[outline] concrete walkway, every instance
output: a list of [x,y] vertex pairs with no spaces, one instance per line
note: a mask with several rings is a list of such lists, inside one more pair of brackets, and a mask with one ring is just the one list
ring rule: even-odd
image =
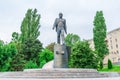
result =
[[0,80],[120,80],[120,77],[113,77],[115,78],[111,77],[113,78],[67,78],[55,79],[57,78],[53,79],[42,79],[38,78],[40,79],[36,78],[38,79],[34,78],[0,78]]

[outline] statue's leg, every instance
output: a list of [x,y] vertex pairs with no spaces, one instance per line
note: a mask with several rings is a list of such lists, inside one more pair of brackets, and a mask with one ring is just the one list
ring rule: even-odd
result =
[[61,30],[61,34],[62,44],[64,44],[65,43],[64,38],[64,30]]
[[61,31],[59,29],[57,32],[57,43],[61,44],[60,43],[60,37]]

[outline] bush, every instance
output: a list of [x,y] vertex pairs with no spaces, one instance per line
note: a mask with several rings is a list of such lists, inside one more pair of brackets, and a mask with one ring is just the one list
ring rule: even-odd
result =
[[24,57],[24,55],[20,53],[17,54],[13,57],[11,62],[10,63],[10,70],[13,71],[23,71],[24,69],[25,62]]
[[11,60],[12,62],[13,55],[14,57],[17,53],[17,49],[15,43],[13,43],[3,44],[5,43],[0,40],[0,71],[7,71],[11,70],[9,69],[11,65],[10,64]]
[[112,63],[110,59],[108,59],[108,69],[112,69]]
[[70,56],[69,67],[74,68],[97,68],[97,61],[95,55],[95,54],[89,47],[89,45],[87,41],[79,41],[76,43],[75,44],[72,48],[72,52]]
[[52,60],[53,60],[53,54],[54,56],[53,52],[47,49],[43,49],[42,52],[39,53],[39,60],[40,64],[39,67],[42,68],[44,64]]
[[99,68],[102,69],[103,67],[103,61],[100,61],[100,62],[99,66],[100,64]]
[[25,69],[38,68],[37,64],[35,63],[37,62],[34,62],[32,60],[28,61],[25,65]]

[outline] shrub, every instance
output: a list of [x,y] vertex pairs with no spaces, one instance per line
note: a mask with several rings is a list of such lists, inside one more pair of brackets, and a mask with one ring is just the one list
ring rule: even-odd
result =
[[10,70],[13,71],[23,71],[24,69],[25,60],[24,59],[24,55],[19,53],[17,54],[13,57],[11,62],[10,63]]
[[73,45],[71,52],[72,50],[72,52],[70,56],[69,67],[74,68],[97,68],[97,61],[94,53],[89,47],[89,45],[87,41],[77,41],[79,42],[75,43],[74,47]]
[[99,68],[102,69],[103,67],[103,61],[100,61],[100,62],[99,66],[100,64]]
[[112,63],[110,59],[108,59],[108,69],[112,69]]
[[39,53],[39,63],[40,61],[39,67],[42,68],[44,64],[52,60],[53,60],[53,54],[54,56],[53,52],[47,49],[43,49],[42,52]]
[[29,61],[25,64],[25,69],[36,68],[38,68],[37,64],[35,64],[37,63],[31,60]]

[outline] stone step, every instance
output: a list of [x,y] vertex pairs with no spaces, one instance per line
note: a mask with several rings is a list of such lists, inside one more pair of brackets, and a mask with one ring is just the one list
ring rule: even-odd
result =
[[97,72],[97,70],[95,69],[82,69],[78,68],[80,69],[70,68],[56,68],[52,69],[25,69],[24,72]]
[[54,73],[56,74],[50,73],[51,74],[46,73],[48,74],[44,73],[46,74],[42,73],[30,73],[32,74],[28,73],[16,73],[18,74],[14,73],[13,74],[9,73],[11,74],[7,74],[1,77],[7,77],[11,78],[9,77],[19,78],[17,77],[22,78],[96,78],[103,77],[107,77],[107,76],[103,74],[99,74],[89,73],[90,74],[86,73],[66,73],[68,74],[64,73],[66,74],[62,73],[56,73],[58,74]]
[[4,72],[2,77],[13,78],[94,78],[107,77],[107,75],[100,73],[93,69],[89,70],[91,69],[87,70],[89,69],[83,69],[85,70],[81,69],[61,69],[47,70],[39,69],[41,70],[26,70],[23,72]]

